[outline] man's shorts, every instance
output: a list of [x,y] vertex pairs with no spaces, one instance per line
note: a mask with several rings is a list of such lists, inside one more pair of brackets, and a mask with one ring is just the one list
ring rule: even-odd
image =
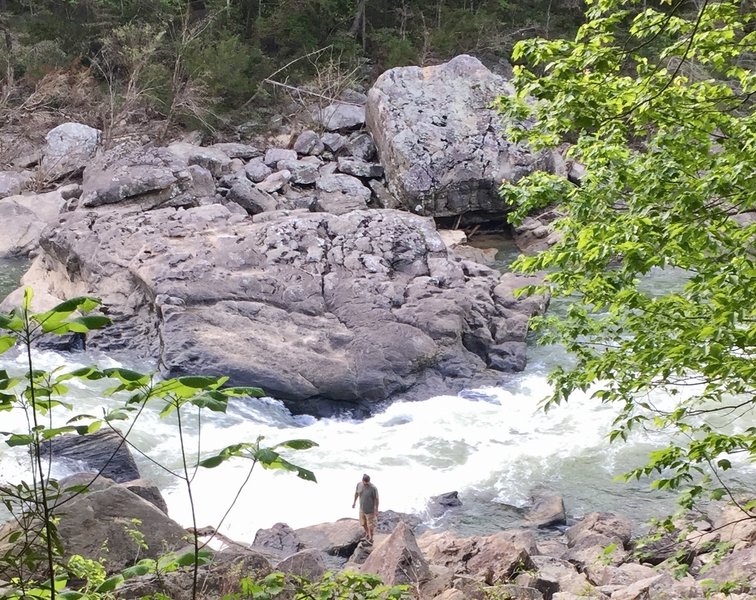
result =
[[365,514],[361,510],[359,516],[360,523],[364,528],[371,529],[375,529],[377,522],[377,516],[375,512],[369,514]]

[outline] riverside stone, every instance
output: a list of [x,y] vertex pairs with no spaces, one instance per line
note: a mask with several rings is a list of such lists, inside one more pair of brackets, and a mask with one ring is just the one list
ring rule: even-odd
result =
[[298,154],[309,155],[321,155],[325,147],[318,134],[311,130],[306,130],[301,132],[294,143],[293,148]]
[[311,111],[311,115],[314,121],[330,132],[347,131],[361,128],[365,123],[365,106],[340,102],[336,102],[324,107],[314,107]]
[[273,173],[273,169],[264,163],[261,158],[256,158],[249,161],[244,168],[247,178],[256,183],[262,182],[264,180]]
[[376,163],[370,163],[362,159],[345,157],[338,158],[338,170],[343,173],[357,177],[370,178],[379,178],[383,176],[384,170],[382,166]]

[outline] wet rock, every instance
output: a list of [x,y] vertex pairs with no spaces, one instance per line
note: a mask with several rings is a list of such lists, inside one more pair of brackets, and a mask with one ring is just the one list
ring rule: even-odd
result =
[[458,491],[451,491],[443,494],[431,497],[427,508],[429,516],[432,518],[437,518],[452,508],[462,506],[462,502],[458,497]]
[[98,472],[104,477],[118,483],[139,480],[141,476],[128,446],[122,438],[112,431],[102,430],[91,434],[83,435],[70,434],[57,437],[45,443],[45,447],[51,447],[52,453],[55,460],[65,464],[68,469],[74,471]]
[[527,511],[526,519],[539,528],[548,528],[560,525],[566,525],[566,517],[563,497],[556,495],[544,495],[536,498],[534,505]]

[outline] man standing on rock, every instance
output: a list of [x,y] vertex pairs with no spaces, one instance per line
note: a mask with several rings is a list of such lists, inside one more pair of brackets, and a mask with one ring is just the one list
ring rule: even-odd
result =
[[357,484],[352,508],[354,508],[358,498],[360,502],[359,515],[360,523],[365,531],[365,539],[368,544],[372,544],[374,532],[377,522],[377,518],[379,507],[379,495],[376,486],[371,483],[369,475],[364,474],[361,481]]

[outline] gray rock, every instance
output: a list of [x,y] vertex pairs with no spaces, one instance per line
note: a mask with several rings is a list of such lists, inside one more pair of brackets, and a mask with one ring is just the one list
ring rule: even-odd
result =
[[368,185],[372,192],[372,197],[379,208],[385,208],[394,209],[399,208],[401,203],[390,193],[383,182],[375,179],[368,180]]
[[325,133],[321,138],[320,138],[325,148],[335,154],[345,147],[347,141],[346,137],[338,133],[333,132]]
[[[130,491],[124,486],[103,478],[99,478],[89,485],[89,491],[70,500],[58,512],[60,519],[57,530],[67,557],[76,554],[88,557],[103,557],[105,568],[110,573],[119,571],[132,564],[137,555],[143,558],[156,558],[171,550],[185,546],[186,531],[152,504]],[[137,519],[142,523],[137,527],[143,535],[147,548],[139,548],[123,526],[131,523],[132,519]],[[65,479],[60,482],[62,490],[76,485],[90,484],[91,474],[82,473]],[[102,548],[106,543],[109,551],[103,556]]]
[[379,178],[383,176],[384,170],[382,166],[376,163],[369,163],[364,160],[356,158],[340,157],[338,160],[338,170],[343,173],[357,177],[370,178]]
[[0,257],[25,256],[37,250],[41,233],[45,227],[57,222],[59,214],[64,208],[66,202],[63,196],[64,189],[41,194],[16,196],[0,199],[0,220],[3,224],[3,234],[0,238]]
[[285,169],[273,173],[267,177],[261,182],[256,185],[261,190],[270,194],[281,190],[291,181],[292,177],[291,171]]
[[533,505],[527,512],[526,519],[538,528],[547,528],[566,524],[566,518],[564,502],[562,497],[557,495],[549,494],[537,497]]
[[144,208],[154,208],[160,206],[177,206],[196,205],[196,197],[192,193],[192,178],[187,163],[165,148],[144,148],[128,144],[123,144],[103,153],[90,162],[84,171],[80,203],[81,207],[94,207],[125,202],[130,202]]
[[19,194],[33,179],[33,173],[24,171],[20,172],[16,171],[0,171],[0,199]]
[[361,128],[365,123],[365,118],[366,114],[364,105],[359,105],[337,102],[324,107],[314,107],[310,113],[314,121],[328,131],[332,132],[341,131],[347,131]]
[[198,198],[210,198],[214,196],[216,189],[212,173],[200,165],[192,164],[187,169],[191,177],[192,182],[191,186],[194,196]]
[[80,123],[69,122],[61,124],[48,132],[45,139],[46,141],[40,166],[41,173],[46,180],[53,181],[80,172],[95,155],[101,139],[101,131]]
[[260,156],[261,152],[257,147],[246,144],[234,142],[225,142],[223,143],[217,143],[207,147],[209,148],[219,150],[232,159],[236,158],[246,160]]
[[253,547],[263,549],[284,556],[292,555],[297,553],[305,548],[305,544],[300,540],[296,532],[285,523],[275,523],[271,528],[258,530],[253,541]]
[[419,386],[437,385],[437,391],[453,389],[483,375],[494,340],[479,333],[475,345],[470,342],[471,332],[489,331],[498,320],[520,312],[517,301],[497,296],[500,273],[450,257],[431,220],[398,211],[358,211],[345,214],[277,212],[257,223],[218,204],[187,209],[166,208],[144,211],[138,206],[93,211],[79,210],[61,215],[61,224],[47,230],[41,241],[42,250],[26,283],[35,287],[41,297],[74,286],[78,293],[98,295],[109,308],[113,326],[88,336],[88,345],[118,354],[123,352],[156,360],[170,376],[198,372],[230,375],[234,383],[259,385],[272,395],[286,401],[291,411],[330,415],[345,410],[369,411],[372,404]]
[[295,184],[302,185],[311,185],[315,183],[319,176],[318,169],[318,165],[308,162],[300,160],[282,160],[277,163],[277,169],[280,171],[285,170],[291,172],[291,177],[290,181]]
[[279,161],[286,160],[297,160],[298,156],[296,151],[287,149],[277,148],[271,148],[266,151],[264,157],[263,161],[268,167],[274,168]]
[[276,565],[276,570],[286,573],[305,578],[310,581],[315,581],[320,579],[326,571],[327,567],[321,551],[313,549],[305,549],[286,558]]
[[344,174],[332,174],[334,175],[323,176],[316,182],[316,189],[329,193],[340,193],[349,196],[360,198],[365,202],[369,201],[371,194],[369,189],[358,179],[352,176]]
[[273,169],[265,164],[261,158],[255,158],[247,163],[245,167],[245,172],[248,179],[255,183],[261,182],[273,173]]
[[292,148],[299,154],[306,155],[321,155],[325,147],[318,134],[311,130],[306,130],[299,134]]
[[264,212],[277,210],[278,206],[276,199],[245,178],[239,178],[229,191],[226,197],[227,201],[233,202],[241,206],[248,214],[253,215]]
[[400,200],[405,209],[436,216],[449,216],[470,213],[502,214],[505,210],[497,191],[502,179],[516,181],[537,168],[549,169],[550,155],[533,154],[526,147],[507,141],[500,118],[489,106],[495,97],[503,93],[514,93],[511,85],[485,68],[475,57],[461,55],[444,64],[433,67],[402,67],[389,70],[380,76],[368,94],[367,126],[376,144],[390,190]]
[[358,133],[351,136],[346,144],[346,148],[348,152],[352,157],[366,161],[372,161],[376,156],[377,148],[370,134],[366,133]]
[[224,152],[216,147],[205,147],[183,142],[176,142],[171,144],[167,147],[168,151],[174,154],[180,159],[190,165],[198,165],[208,170],[215,178],[219,178],[225,173],[231,172],[231,158]]
[[123,485],[132,492],[154,505],[162,512],[167,515],[168,511],[167,504],[160,490],[157,485],[150,481],[145,479],[137,479],[130,481],[124,482]]

